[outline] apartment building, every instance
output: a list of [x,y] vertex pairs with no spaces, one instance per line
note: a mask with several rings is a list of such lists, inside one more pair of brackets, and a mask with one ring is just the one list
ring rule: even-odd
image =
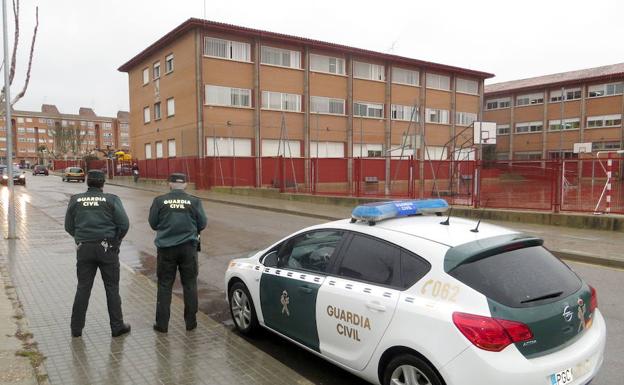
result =
[[[44,104],[40,111],[22,111],[16,110],[12,111],[13,153],[14,161],[23,165],[34,164],[45,160],[56,159],[68,159],[81,158],[88,154],[103,156],[103,151],[111,149],[129,151],[129,112],[119,111],[116,117],[107,117],[99,116],[90,108],[81,107],[78,114],[69,114],[61,113],[55,105]],[[7,140],[4,117],[0,117],[0,163],[6,163]]]
[[484,120],[497,122],[497,136],[496,151],[498,159],[540,159],[575,158],[580,156],[574,152],[574,143],[591,143],[592,152],[604,150],[616,150],[624,148],[624,129],[622,125],[622,116],[624,112],[624,63],[487,85],[485,91]]
[[142,159],[190,156],[196,157],[229,156],[256,158],[256,185],[260,185],[260,157],[282,155],[289,157],[379,157],[386,158],[386,168],[389,173],[390,156],[409,155],[446,160],[459,147],[472,139],[471,123],[479,118],[483,92],[483,81],[493,74],[298,37],[198,19],[189,19],[121,66],[118,71],[128,72],[130,104],[131,152]]

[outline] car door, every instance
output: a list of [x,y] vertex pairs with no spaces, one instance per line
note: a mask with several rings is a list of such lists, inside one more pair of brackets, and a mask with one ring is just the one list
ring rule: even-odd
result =
[[344,232],[340,230],[324,229],[299,234],[279,245],[276,267],[265,266],[260,281],[260,302],[265,325],[270,328],[314,350],[319,351],[319,340],[315,318],[317,293],[325,278],[326,271],[341,243]]
[[356,370],[362,370],[370,359],[377,345],[384,334],[394,314],[400,293],[400,249],[396,246],[380,239],[361,234],[352,234],[347,239],[330,277],[325,280],[318,294],[316,317],[320,342],[320,351],[324,355]]

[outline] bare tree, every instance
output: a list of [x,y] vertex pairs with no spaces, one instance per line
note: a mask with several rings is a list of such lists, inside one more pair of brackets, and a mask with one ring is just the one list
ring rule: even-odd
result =
[[56,121],[53,128],[49,128],[48,132],[54,141],[54,149],[48,152],[56,159],[63,158],[68,155],[79,157],[84,156],[86,152],[83,148],[84,143],[85,145],[86,132],[77,124],[65,127],[60,122]]
[[[13,0],[13,9],[15,29],[12,54],[8,68],[9,72],[9,89],[12,85],[15,77],[18,48],[20,36],[20,25],[19,21],[20,13],[20,0]],[[10,102],[11,107],[23,97],[27,91],[30,80],[32,64],[36,39],[39,25],[38,12],[38,6],[35,9],[35,25],[31,42],[25,80],[21,90],[14,95]],[[5,115],[5,90],[3,86],[0,95],[0,116]],[[2,66],[8,64],[3,62]]]

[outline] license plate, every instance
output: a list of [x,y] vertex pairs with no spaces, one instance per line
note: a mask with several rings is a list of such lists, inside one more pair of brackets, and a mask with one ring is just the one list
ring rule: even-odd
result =
[[554,385],[561,385],[570,384],[574,380],[572,372],[572,368],[569,368],[564,370],[557,373],[553,374],[550,376],[551,384]]

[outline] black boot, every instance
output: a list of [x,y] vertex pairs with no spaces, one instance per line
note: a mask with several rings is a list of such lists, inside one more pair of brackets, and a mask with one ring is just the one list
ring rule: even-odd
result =
[[124,323],[122,327],[119,330],[115,331],[112,332],[112,337],[118,337],[130,332],[131,331],[131,327],[130,324]]

